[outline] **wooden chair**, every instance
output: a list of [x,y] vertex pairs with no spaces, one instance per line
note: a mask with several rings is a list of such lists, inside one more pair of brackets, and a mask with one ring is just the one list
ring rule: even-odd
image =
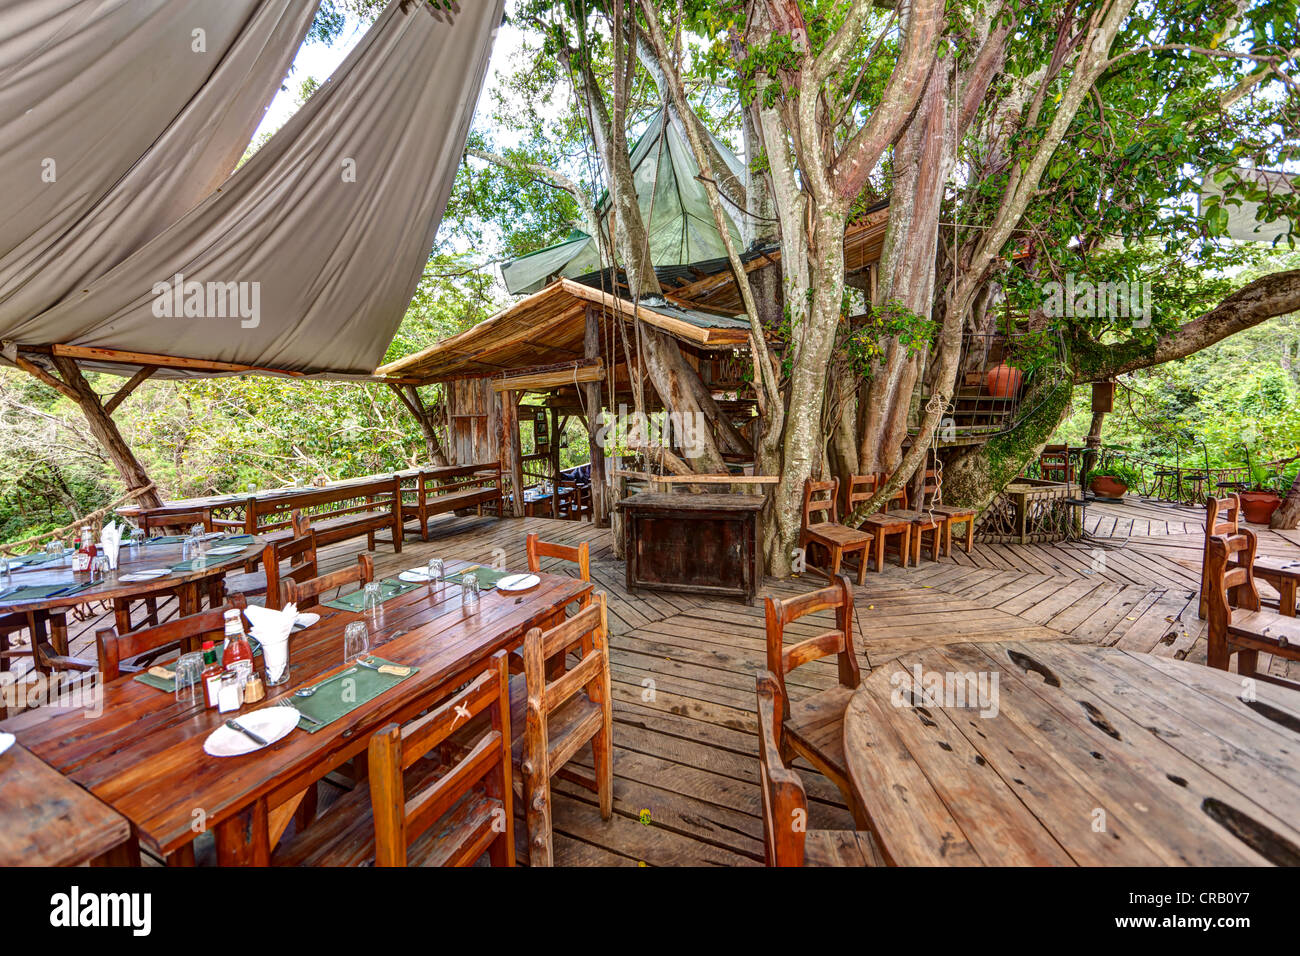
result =
[[910,507],[910,492],[908,496],[909,506],[894,512],[894,514],[908,517],[911,522],[911,560],[914,565],[919,565],[925,534],[930,534],[930,558],[937,561],[940,555],[945,534],[948,533],[949,522],[946,515],[936,510],[926,509],[918,509]]
[[[906,503],[905,493],[900,489],[883,508],[865,519],[861,527],[873,535],[875,568],[878,573],[883,571],[884,557],[889,537],[897,538],[896,546],[898,550],[900,566],[906,567],[910,553],[911,521],[909,517],[896,515],[887,510],[894,502]],[[877,474],[851,475],[846,486],[845,515],[850,515],[857,504],[870,499],[883,482],[883,476]]]
[[1208,637],[1207,664],[1227,671],[1232,655],[1237,655],[1239,675],[1300,690],[1300,682],[1280,678],[1258,670],[1258,656],[1261,651],[1274,656],[1300,661],[1300,619],[1261,609],[1253,571],[1257,540],[1253,530],[1241,529],[1237,534],[1212,536],[1209,540],[1206,573],[1206,585],[1208,593]]
[[205,533],[211,533],[214,527],[210,509],[197,509],[192,511],[169,513],[156,515],[144,514],[136,520],[148,538],[151,528],[160,528],[165,531],[169,528],[178,528],[186,532],[195,524],[202,524]]
[[575,547],[542,541],[536,533],[529,533],[526,538],[526,549],[529,572],[536,573],[541,572],[540,559],[546,557],[568,561],[577,564],[580,578],[585,582],[591,582],[589,546],[586,540]]
[[[261,558],[266,578],[266,607],[279,610],[286,602],[283,584],[290,582],[306,582],[318,576],[317,543],[309,522],[300,512],[293,512],[294,537],[285,541],[267,543]],[[280,564],[285,561],[290,562],[287,571],[281,573]]]
[[372,558],[366,552],[358,555],[356,564],[328,574],[301,581],[291,579],[284,581],[282,592],[285,604],[293,603],[300,610],[319,604],[319,596],[327,591],[353,583],[363,585],[372,581],[374,577]]
[[[525,636],[523,648],[524,673],[510,678],[511,726],[515,735],[512,750],[526,815],[530,867],[553,865],[550,780],[586,743],[591,742],[595,775],[594,786],[603,820],[611,819],[613,792],[612,707],[607,639],[608,629],[605,593],[597,592],[591,604],[571,618],[545,632],[535,627]],[[552,680],[547,674],[547,660],[589,640],[590,650],[585,650],[580,662]]]
[[937,471],[933,469],[926,470],[922,493],[922,511],[933,511],[936,516],[943,515],[946,519],[943,535],[943,554],[951,556],[952,550],[952,528],[954,524],[965,524],[966,528],[964,551],[968,554],[972,551],[977,509],[941,504],[941,486]]
[[224,636],[224,614],[233,608],[242,609],[247,605],[241,595],[231,595],[231,602],[227,605],[172,620],[158,625],[120,634],[113,627],[97,630],[96,641],[100,671],[104,682],[112,681],[124,673],[134,673],[146,668],[123,663],[149,653],[152,659],[174,646],[185,652],[198,650],[202,641],[209,636],[218,644]]
[[874,539],[871,533],[849,528],[839,523],[838,512],[839,480],[835,479],[825,482],[805,479],[801,526],[798,544],[807,553],[810,544],[827,549],[829,555],[830,569],[826,576],[832,581],[838,573],[844,555],[857,553],[858,557],[858,584],[864,584],[868,549]]
[[[861,680],[859,664],[853,647],[853,625],[854,615],[852,589],[846,579],[838,576],[829,587],[782,600],[766,597],[766,657],[781,697],[781,710],[784,715],[778,735],[783,760],[790,760],[793,754],[801,755],[839,787],[861,828],[866,824],[849,781],[842,740],[844,711]],[[833,654],[838,656],[839,683],[834,687],[791,702],[784,676],[799,666]],[[787,647],[784,640],[786,627],[798,619],[823,610],[835,610],[836,628]]]
[[[513,801],[507,744],[511,737],[505,652],[497,652],[460,692],[433,710],[401,727],[394,722],[375,732],[368,745],[368,779],[339,799],[309,828],[276,850],[271,863],[278,866],[435,866],[469,866],[486,852],[493,866],[515,865]],[[438,755],[455,728],[464,730],[467,713],[479,731],[458,759],[443,762]]]
[[1046,445],[1039,457],[1039,464],[1040,474],[1043,480],[1067,483],[1074,481],[1074,469],[1068,453],[1068,446],[1062,445]]
[[883,858],[872,834],[866,831],[807,830],[808,809],[805,789],[797,773],[787,767],[782,760],[777,731],[781,724],[783,699],[777,680],[770,671],[761,671],[757,678],[757,707],[760,761],[760,790],[767,865],[774,867],[883,865]]
[[1206,514],[1202,560],[1202,570],[1198,614],[1201,619],[1206,619],[1208,615],[1207,572],[1210,539],[1217,535],[1236,535],[1240,528],[1240,502],[1236,493],[1224,498],[1209,497],[1206,502]]

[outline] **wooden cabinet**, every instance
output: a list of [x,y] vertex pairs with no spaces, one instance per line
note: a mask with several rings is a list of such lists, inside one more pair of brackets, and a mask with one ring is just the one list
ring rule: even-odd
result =
[[763,496],[720,494],[682,494],[643,492],[619,502],[617,508],[623,512],[628,590],[652,589],[744,598],[748,603],[754,603],[761,573],[758,550],[758,516],[763,504]]

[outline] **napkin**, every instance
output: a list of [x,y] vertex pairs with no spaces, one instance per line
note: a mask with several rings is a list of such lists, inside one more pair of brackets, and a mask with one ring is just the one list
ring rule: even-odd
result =
[[258,605],[249,605],[243,610],[251,625],[250,632],[261,645],[267,679],[273,683],[280,680],[287,665],[289,636],[297,616],[297,606],[291,603],[279,611]]
[[113,521],[104,525],[101,531],[101,537],[100,546],[108,560],[111,569],[118,569],[118,557],[122,534],[122,530]]

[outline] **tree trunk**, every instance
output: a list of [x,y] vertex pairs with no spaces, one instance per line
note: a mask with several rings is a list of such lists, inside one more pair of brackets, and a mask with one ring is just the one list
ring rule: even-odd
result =
[[[604,447],[598,439],[600,413],[602,409],[602,390],[600,382],[591,382],[584,385],[591,469],[590,486],[593,525],[604,528],[608,523],[609,501],[606,487]],[[594,308],[588,306],[586,310],[584,336],[584,358],[591,359],[600,357],[600,332],[599,317]]]
[[[104,448],[129,492],[151,485],[151,480],[143,466],[135,456],[98,396],[73,360],[56,355],[52,360],[66,384],[77,393],[77,401],[92,433]],[[162,506],[162,499],[156,488],[137,496],[134,503],[143,508],[158,508]]]

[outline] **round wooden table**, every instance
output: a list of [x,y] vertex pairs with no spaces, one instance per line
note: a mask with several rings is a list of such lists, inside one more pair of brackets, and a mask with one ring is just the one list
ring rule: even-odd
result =
[[845,715],[844,740],[849,776],[889,862],[899,865],[1191,865],[1300,864],[1300,693],[1263,682],[1245,688],[1253,702],[1242,701],[1243,682],[1235,675],[1197,664],[1115,649],[1051,642],[957,643],[913,652],[875,670],[854,693]]
[[[132,549],[124,542],[119,553],[118,580],[112,583],[98,583],[87,589],[37,598],[11,599],[0,596],[0,614],[25,613],[34,645],[45,642],[48,627],[50,645],[57,654],[67,655],[66,611],[73,606],[98,601],[111,602],[119,634],[130,631],[130,602],[176,593],[181,616],[199,611],[205,591],[212,607],[224,601],[223,583],[225,575],[253,557],[261,554],[263,542],[255,536],[238,555],[209,555],[206,565],[201,568],[177,571],[146,581],[121,582],[121,576],[145,569],[171,568],[184,560],[182,542],[147,544]],[[37,566],[28,571],[18,567],[0,589],[0,595],[16,587],[83,583],[87,575],[74,575],[71,566],[72,555],[66,555],[61,564]],[[222,538],[208,541],[209,550],[222,545]]]

